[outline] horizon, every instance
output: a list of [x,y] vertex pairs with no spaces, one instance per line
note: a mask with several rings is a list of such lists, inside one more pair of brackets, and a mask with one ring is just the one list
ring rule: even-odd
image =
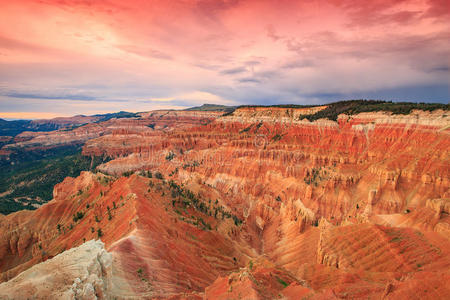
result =
[[[292,106],[296,105],[303,106],[315,106],[328,105],[344,101],[352,101],[356,100],[371,101],[382,101],[386,103],[400,103],[433,104],[443,104],[438,102],[422,102],[394,101],[389,101],[377,99],[348,99],[342,100],[332,101],[320,104],[315,104],[311,105],[305,104],[283,103],[277,104],[243,104],[232,106],[228,106],[220,104],[214,103],[204,103],[200,105],[188,107],[160,109],[145,111],[139,110],[141,111],[107,111],[93,114],[89,115],[81,114],[76,114],[58,115],[54,116],[51,114],[46,114],[44,113],[40,116],[48,116],[47,118],[43,117],[37,117],[41,114],[37,113],[31,115],[36,115],[36,117],[22,117],[3,117],[4,113],[0,112],[0,119],[8,121],[35,120],[42,120],[59,118],[82,117],[86,117],[98,115],[103,115],[116,113],[121,112],[139,113],[143,113],[151,111],[162,110],[188,110],[194,108],[210,105],[211,106],[221,106],[225,107],[236,108],[248,106],[270,107],[277,106]],[[14,116],[19,116],[22,114],[20,113],[7,114],[5,115]]]
[[73,112],[86,115],[122,111],[147,111],[161,109],[182,109],[209,103],[232,106],[243,105],[275,105],[285,103],[305,105],[317,105],[342,99],[383,99],[387,101],[448,103],[450,98],[450,10],[445,1],[434,0],[393,2],[385,0],[360,3],[351,0],[302,2],[285,0],[281,2],[222,0],[130,1],[126,3],[116,0],[106,2],[66,0],[20,0],[3,2],[0,16],[0,117],[30,119],[71,116]]

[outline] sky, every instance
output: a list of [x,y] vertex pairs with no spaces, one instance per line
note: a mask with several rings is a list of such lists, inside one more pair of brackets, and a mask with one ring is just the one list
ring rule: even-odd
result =
[[448,103],[450,98],[450,2],[446,0],[365,0],[294,1],[280,0],[96,0],[0,0],[0,118],[42,118],[121,111],[144,111],[167,108],[184,108],[209,103],[229,105],[252,104],[318,104],[347,99],[377,99],[403,101]]

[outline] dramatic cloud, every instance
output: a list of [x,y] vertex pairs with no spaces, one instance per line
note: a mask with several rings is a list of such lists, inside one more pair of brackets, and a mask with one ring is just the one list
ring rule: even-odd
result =
[[66,115],[95,113],[120,109],[140,111],[165,107],[186,107],[207,102],[227,104],[317,103],[348,98],[379,98],[391,100],[449,102],[450,58],[450,8],[447,0],[403,0],[399,1],[377,0],[364,1],[350,0],[315,1],[229,0],[150,0],[146,1],[92,0],[0,0],[0,111],[5,113],[38,112]]

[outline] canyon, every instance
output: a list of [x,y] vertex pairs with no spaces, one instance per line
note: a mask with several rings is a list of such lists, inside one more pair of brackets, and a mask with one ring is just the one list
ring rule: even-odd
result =
[[[338,115],[336,120],[322,118],[311,121],[305,118],[325,111],[325,105],[310,107],[270,107],[242,106],[231,112],[207,111],[155,111],[101,121],[94,118],[85,125],[45,132],[23,132],[14,137],[14,142],[3,146],[0,153],[4,159],[11,159],[16,151],[49,150],[64,146],[80,146],[84,157],[103,160],[94,170],[84,171],[77,177],[68,177],[54,187],[52,200],[35,210],[13,212],[0,218],[0,299],[26,298],[33,294],[37,299],[59,298],[100,299],[424,299],[450,299],[450,289],[445,282],[450,282],[450,117],[448,109],[414,110],[404,115],[382,110]],[[48,276],[47,285],[32,278],[36,274]]]

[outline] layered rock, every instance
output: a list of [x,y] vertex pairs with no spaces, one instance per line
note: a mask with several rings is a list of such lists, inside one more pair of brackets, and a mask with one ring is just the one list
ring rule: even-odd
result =
[[[107,131],[85,143],[83,153],[89,156],[110,156],[112,160],[98,167],[103,174],[84,173],[78,178],[68,178],[54,188],[54,200],[33,212],[21,212],[0,218],[0,270],[5,281],[31,266],[91,239],[101,238],[112,255],[114,274],[109,292],[116,297],[155,297],[223,299],[236,298],[263,299],[308,297],[312,299],[355,298],[407,298],[416,295],[429,299],[450,297],[445,285],[450,264],[449,212],[448,203],[450,181],[449,177],[450,120],[446,112],[414,112],[408,115],[394,115],[382,112],[339,116],[337,122],[329,120],[308,121],[300,118],[324,108],[255,108],[243,107],[226,116],[196,112],[157,111],[143,114],[142,119],[110,120]],[[424,292],[421,279],[433,286],[432,292]]]
[[263,299],[299,299],[299,297],[310,297],[314,295],[314,291],[307,287],[306,282],[298,280],[285,270],[278,268],[272,263],[263,258],[254,261],[250,261],[248,266],[239,270],[239,271],[231,274],[226,277],[218,277],[213,284],[206,288],[204,299],[246,299],[250,300]]
[[[101,238],[107,249],[111,252],[115,263],[113,279],[110,292],[119,297],[149,295],[153,297],[190,292],[200,292],[220,275],[224,275],[247,262],[254,252],[245,240],[241,237],[236,225],[228,214],[229,209],[221,206],[220,198],[212,204],[206,200],[212,190],[199,191],[197,186],[192,186],[192,194],[201,204],[202,210],[186,204],[186,199],[180,196],[174,197],[176,189],[159,179],[150,179],[135,175],[128,178],[114,179],[100,174],[96,175],[88,172],[83,172],[79,178],[69,178],[55,187],[54,199],[34,212],[22,211],[1,218],[0,230],[1,252],[0,269],[3,281],[10,279],[34,265],[57,255],[66,249],[72,248],[92,239]],[[220,212],[211,216],[212,209]]]
[[[358,218],[363,211],[375,213],[398,213],[409,207],[424,207],[427,199],[443,197],[450,185],[448,165],[449,129],[443,129],[450,120],[442,112],[393,117],[386,113],[375,113],[352,116],[340,116],[338,122],[326,121],[311,122],[295,120],[296,114],[287,112],[284,122],[278,122],[279,111],[271,121],[267,121],[269,113],[254,112],[248,109],[238,110],[230,116],[220,118],[210,124],[192,128],[188,131],[172,131],[161,134],[109,135],[88,142],[84,148],[85,155],[109,155],[120,158],[101,167],[101,171],[119,174],[128,170],[147,169],[158,169],[171,171],[178,168],[180,176],[186,180],[197,177],[228,194],[233,193],[232,201],[249,203],[251,199],[263,195],[272,199],[279,197],[287,202],[300,200],[319,217],[323,216],[333,223],[341,222],[353,216]],[[426,148],[422,147],[424,140],[431,146]],[[276,206],[281,204],[273,201],[269,206]],[[373,194],[369,200],[369,191],[377,191]]]
[[155,131],[169,131],[175,128],[183,128],[203,124],[207,124],[224,113],[222,112],[169,111],[156,111],[145,113],[140,113],[139,117],[127,118],[113,118],[103,122],[99,122],[102,116],[64,118],[48,120],[38,120],[33,122],[41,123],[53,121],[60,127],[64,125],[75,125],[80,127],[44,132],[24,132],[18,135],[14,139],[15,142],[4,146],[1,150],[7,155],[18,148],[24,150],[46,149],[69,145],[82,145],[88,140],[110,134],[115,135],[131,135],[136,134],[151,135]]

